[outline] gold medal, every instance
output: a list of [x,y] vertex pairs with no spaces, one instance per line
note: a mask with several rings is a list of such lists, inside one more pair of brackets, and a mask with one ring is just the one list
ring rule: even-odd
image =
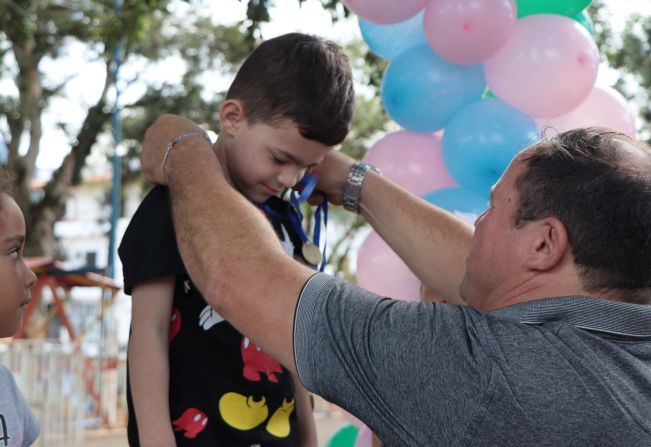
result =
[[301,251],[303,256],[306,261],[312,265],[319,265],[322,261],[323,257],[318,247],[310,242],[305,242],[302,247]]

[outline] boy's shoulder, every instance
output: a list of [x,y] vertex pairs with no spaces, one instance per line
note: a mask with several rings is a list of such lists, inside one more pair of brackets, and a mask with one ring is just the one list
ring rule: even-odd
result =
[[169,189],[165,186],[159,185],[155,185],[145,196],[142,200],[136,213],[141,212],[141,210],[148,210],[155,209],[160,212],[161,206],[169,207],[170,202]]

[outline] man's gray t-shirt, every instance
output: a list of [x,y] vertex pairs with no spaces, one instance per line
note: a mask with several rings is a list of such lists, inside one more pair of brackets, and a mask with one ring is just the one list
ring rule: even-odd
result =
[[341,406],[362,419],[384,442],[383,446],[471,445],[476,446],[594,446],[598,445],[651,446],[651,307],[585,297],[566,297],[543,299],[485,313],[466,307],[424,302],[410,303],[383,298],[322,274],[316,274],[306,283],[297,306],[294,333],[295,355],[299,377],[308,389]]
[[19,389],[12,374],[4,365],[0,364],[0,446],[21,447],[26,447],[32,445],[36,440],[40,431],[39,425]]

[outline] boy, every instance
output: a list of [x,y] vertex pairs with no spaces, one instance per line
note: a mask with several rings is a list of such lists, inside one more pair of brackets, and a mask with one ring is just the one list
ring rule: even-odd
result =
[[[31,289],[36,280],[36,276],[24,263],[23,250],[26,233],[25,221],[22,212],[12,197],[12,184],[6,172],[0,169],[0,285],[0,338],[13,336],[21,326],[25,308],[30,299]],[[40,432],[40,427],[20,391],[10,371],[0,363],[0,445],[21,446],[29,446],[35,442]]]
[[[132,331],[129,346],[129,441],[132,446],[316,446],[316,433],[308,394],[279,363],[262,352],[208,306],[188,277],[177,249],[166,188],[156,187],[144,200],[127,229],[119,251],[124,267],[125,291],[132,294]],[[346,137],[351,122],[354,96],[350,68],[346,57],[337,45],[317,37],[300,34],[288,34],[264,42],[250,55],[239,70],[220,110],[221,133],[213,147],[229,182],[267,215],[288,254],[317,265],[318,260],[302,258],[303,236],[295,210],[277,196],[284,189],[293,187],[309,169],[319,163],[330,149]],[[206,138],[194,132],[180,138]]]

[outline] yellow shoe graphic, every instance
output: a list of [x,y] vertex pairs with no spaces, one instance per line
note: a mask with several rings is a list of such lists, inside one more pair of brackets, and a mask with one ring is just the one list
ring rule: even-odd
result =
[[294,399],[288,402],[284,399],[281,407],[276,410],[269,420],[266,426],[266,430],[271,434],[277,437],[283,438],[289,436],[291,429],[289,419],[292,412],[293,412],[295,405]]
[[255,401],[251,395],[247,397],[235,392],[230,392],[223,395],[219,402],[219,408],[221,416],[226,423],[232,427],[241,430],[251,430],[264,422],[269,413],[264,396],[260,401]]

